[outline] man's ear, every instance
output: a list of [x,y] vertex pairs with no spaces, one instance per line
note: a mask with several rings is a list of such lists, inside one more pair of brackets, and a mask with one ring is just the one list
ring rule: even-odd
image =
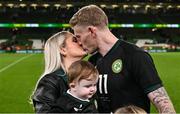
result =
[[60,50],[60,54],[64,56],[66,56],[66,49],[63,47],[61,47]]
[[90,31],[92,35],[95,36],[96,34],[96,27],[92,26],[88,26],[89,33]]
[[94,33],[95,33],[96,29],[96,27],[92,26],[88,26],[88,28],[89,32]]

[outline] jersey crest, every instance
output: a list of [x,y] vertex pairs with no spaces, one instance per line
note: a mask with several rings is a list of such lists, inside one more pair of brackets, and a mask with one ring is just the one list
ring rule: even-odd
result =
[[114,61],[112,65],[112,70],[114,73],[118,73],[121,72],[122,68],[122,60],[120,59],[118,59]]

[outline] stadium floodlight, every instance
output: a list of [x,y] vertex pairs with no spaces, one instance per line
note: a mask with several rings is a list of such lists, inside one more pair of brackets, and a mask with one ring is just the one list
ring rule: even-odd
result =
[[129,7],[128,5],[123,5],[124,10],[125,9]]
[[35,9],[37,9],[35,8],[39,5],[32,3],[34,4],[29,5],[31,6]]
[[160,5],[156,5],[157,10],[158,8],[162,8],[164,6]]
[[6,5],[9,6],[7,7],[13,8],[14,4],[10,3]]
[[68,7],[73,7],[73,5],[71,4],[66,4],[67,7],[70,8]]
[[146,10],[151,7],[150,5],[146,5],[145,7],[145,11]]
[[19,6],[23,8],[24,6],[25,8],[26,4],[20,4]]
[[56,7],[57,11],[61,5],[62,4],[54,4],[54,7]]
[[44,4],[42,5],[46,8],[50,6],[49,4]]
[[119,6],[117,4],[113,4],[112,7],[113,8],[117,8]]
[[107,6],[105,4],[101,4],[100,6],[101,8],[105,8]]
[[134,5],[132,6],[136,9],[140,7],[140,5]]
[[168,5],[167,8],[168,9],[172,8],[172,5]]

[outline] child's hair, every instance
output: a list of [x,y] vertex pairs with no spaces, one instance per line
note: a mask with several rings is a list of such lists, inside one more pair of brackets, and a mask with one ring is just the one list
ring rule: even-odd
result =
[[123,114],[128,113],[131,114],[129,113],[136,114],[147,114],[147,112],[143,109],[137,106],[131,105],[127,106],[125,106],[117,109],[114,114]]
[[88,61],[84,61],[81,60],[77,61],[71,64],[71,65],[68,69],[68,82],[69,84],[73,82],[77,82],[77,84],[80,80],[84,79],[91,80],[95,80],[97,79],[99,74],[97,69],[90,63]]

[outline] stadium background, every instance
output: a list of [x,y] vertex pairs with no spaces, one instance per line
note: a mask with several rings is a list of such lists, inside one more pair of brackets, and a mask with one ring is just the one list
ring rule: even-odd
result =
[[[81,7],[90,4],[95,4],[101,7],[106,13],[109,19],[109,26],[112,32],[119,38],[132,42],[150,52],[153,58],[159,74],[172,100],[177,112],[180,112],[180,99],[178,95],[180,95],[180,88],[178,84],[180,83],[180,75],[179,71],[180,65],[180,12],[180,0],[77,0],[5,0],[0,0],[0,113],[9,112],[18,113],[33,112],[32,106],[29,102],[29,98],[37,81],[43,70],[44,61],[43,60],[43,44],[48,38],[48,37],[57,32],[63,30],[68,30],[72,31],[69,27],[68,22],[72,15]],[[156,112],[153,106],[152,112]]]

